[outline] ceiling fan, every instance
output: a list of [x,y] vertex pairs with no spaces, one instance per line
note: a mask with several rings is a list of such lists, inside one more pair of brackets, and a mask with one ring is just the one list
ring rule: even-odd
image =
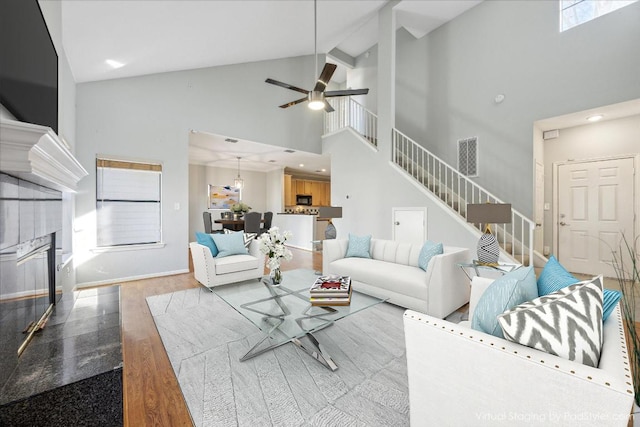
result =
[[[308,101],[310,109],[317,110],[323,109],[327,112],[335,111],[327,101],[326,98],[332,97],[358,95],[364,95],[368,93],[369,89],[352,89],[344,90],[326,91],[326,87],[335,71],[337,66],[331,63],[325,63],[315,86],[312,90],[307,90],[285,83],[270,78],[266,78],[265,82],[305,94],[306,96],[279,106],[281,108],[286,108]],[[317,57],[317,0],[314,0],[314,48],[315,66],[314,70],[318,70]]]

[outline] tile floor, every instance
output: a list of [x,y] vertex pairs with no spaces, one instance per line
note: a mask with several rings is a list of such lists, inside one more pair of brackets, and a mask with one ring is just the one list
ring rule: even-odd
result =
[[[19,359],[17,367],[13,367],[5,383],[0,385],[0,404],[6,403],[83,379],[111,370],[122,364],[122,355],[120,331],[120,286],[111,286],[77,291],[63,295],[43,329],[37,333]],[[4,369],[1,360],[0,370]]]

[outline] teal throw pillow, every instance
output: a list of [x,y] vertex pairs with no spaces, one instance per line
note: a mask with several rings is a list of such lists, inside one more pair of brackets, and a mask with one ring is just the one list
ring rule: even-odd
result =
[[[539,296],[548,295],[573,284],[581,282],[564,268],[552,254],[544,267],[537,282]],[[621,297],[621,293],[613,290],[603,289],[603,322],[607,319],[614,309]]]
[[363,236],[357,236],[349,233],[349,238],[347,250],[345,257],[350,257],[371,258],[370,253],[370,247],[371,235]]
[[210,234],[205,233],[201,232],[196,232],[196,239],[197,243],[198,243],[209,248],[213,257],[217,256],[219,251]]
[[498,316],[522,303],[538,298],[535,274],[533,267],[522,267],[505,274],[494,281],[481,296],[475,308],[471,324],[472,328],[498,337],[503,338],[503,333],[498,321]]
[[603,323],[607,319],[614,309],[618,303],[622,296],[621,292],[615,290],[603,289]]
[[442,243],[435,243],[430,241],[426,241],[423,245],[419,255],[418,262],[418,266],[422,269],[426,271],[428,266],[429,262],[433,256],[443,254],[443,247]]
[[257,238],[258,234],[256,233],[245,233],[242,231],[235,231],[227,229],[224,229],[224,233],[226,234],[239,233],[243,233],[244,245],[248,250],[252,241]]
[[552,254],[544,267],[537,281],[538,293],[541,296],[555,292],[565,287],[576,283],[580,281],[568,272],[557,260]]
[[248,254],[248,250],[244,245],[244,233],[234,233],[230,234],[219,234],[211,235],[217,247],[219,252],[217,256],[219,258],[233,255]]

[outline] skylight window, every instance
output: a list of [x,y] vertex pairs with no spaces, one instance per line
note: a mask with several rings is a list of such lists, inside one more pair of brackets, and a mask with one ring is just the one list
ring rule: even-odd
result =
[[628,5],[634,3],[639,0],[559,0],[560,6],[560,32],[564,31],[604,15]]

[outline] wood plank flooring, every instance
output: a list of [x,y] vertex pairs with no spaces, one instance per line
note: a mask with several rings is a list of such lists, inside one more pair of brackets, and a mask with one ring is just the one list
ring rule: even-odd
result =
[[[191,273],[121,283],[121,298],[123,357],[124,362],[123,377],[124,409],[124,426],[191,426],[192,422],[179,386],[148,308],[145,298],[152,295],[157,295],[200,286]],[[293,249],[293,260],[282,264],[283,271],[301,268],[310,268],[321,271],[322,258],[321,253]]]

